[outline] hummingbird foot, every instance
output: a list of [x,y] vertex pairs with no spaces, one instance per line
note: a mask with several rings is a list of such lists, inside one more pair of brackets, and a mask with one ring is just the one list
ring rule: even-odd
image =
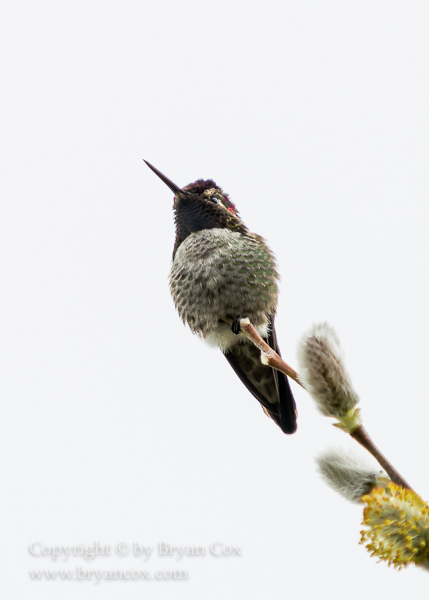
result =
[[235,317],[232,323],[231,328],[232,332],[236,335],[239,335],[241,332],[241,320],[243,317],[239,315],[240,316]]

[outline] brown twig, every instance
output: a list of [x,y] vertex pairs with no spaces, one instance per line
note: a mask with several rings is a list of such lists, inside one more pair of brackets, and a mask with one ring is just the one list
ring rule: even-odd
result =
[[[253,343],[261,352],[261,362],[280,371],[292,379],[302,387],[304,387],[299,379],[298,373],[286,363],[281,358],[260,336],[255,329],[248,318],[243,318],[240,322],[241,333],[246,337],[253,342]],[[232,319],[224,318],[224,321],[231,325],[233,323]]]
[[[261,362],[282,372],[292,379],[305,389],[299,378],[298,373],[286,363],[282,359],[260,336],[255,329],[248,318],[243,318],[240,322],[241,333],[251,341],[261,352]],[[404,488],[412,490],[412,488],[380,451],[376,446],[362,425],[348,434],[359,443],[374,457],[389,476],[391,481]],[[228,318],[222,319],[232,326],[233,320]]]
[[389,476],[391,481],[404,488],[412,490],[411,486],[406,481],[379,450],[374,443],[362,425],[349,434],[350,436],[363,446],[379,463]]

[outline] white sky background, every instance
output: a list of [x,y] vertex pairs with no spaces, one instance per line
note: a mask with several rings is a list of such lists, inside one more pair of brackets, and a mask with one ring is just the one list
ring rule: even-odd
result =
[[[167,280],[174,239],[172,194],[141,161],[145,157],[182,187],[198,178],[212,178],[229,193],[249,228],[264,236],[277,255],[282,281],[276,330],[285,360],[296,366],[296,342],[314,321],[329,320],[340,336],[354,385],[361,396],[364,424],[380,448],[422,496],[429,500],[427,457],[429,323],[428,318],[429,7],[426,2],[268,1],[261,3],[227,1],[13,2],[2,4],[0,40],[2,57],[1,92],[1,388],[6,408],[1,418],[2,582],[9,598],[237,598],[304,599],[321,597],[356,599],[379,592],[394,600],[428,589],[428,574],[413,567],[399,573],[376,562],[358,542],[362,512],[326,487],[315,472],[314,455],[330,446],[354,447],[351,440],[317,412],[309,396],[293,384],[299,412],[299,433],[288,438],[266,417],[219,352],[205,346],[181,325],[170,297]],[[189,581],[31,582],[28,570],[78,567],[86,569],[186,569]],[[242,547],[241,557],[140,558],[115,556],[114,545],[121,541],[155,546],[159,543],[208,547],[214,541]],[[112,544],[112,556],[88,561],[75,557],[65,562],[31,557],[27,546],[35,540],[47,545]]]

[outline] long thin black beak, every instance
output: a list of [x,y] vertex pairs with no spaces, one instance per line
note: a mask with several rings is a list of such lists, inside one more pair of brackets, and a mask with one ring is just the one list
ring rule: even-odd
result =
[[157,169],[147,161],[143,159],[144,161],[147,165],[173,192],[176,195],[180,193],[186,195],[190,193],[183,190],[175,184]]

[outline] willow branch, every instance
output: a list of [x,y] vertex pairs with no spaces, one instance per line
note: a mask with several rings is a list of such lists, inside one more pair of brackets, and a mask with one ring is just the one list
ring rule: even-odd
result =
[[[261,362],[266,365],[271,367],[283,373],[292,379],[302,387],[304,387],[300,380],[297,372],[285,362],[283,360],[260,336],[248,318],[243,318],[240,322],[240,327],[241,333],[251,341],[261,352]],[[227,318],[222,319],[231,326],[234,320]]]
[[[301,381],[297,372],[291,367],[262,339],[253,326],[248,318],[243,318],[240,322],[240,326],[241,334],[248,338],[261,352],[261,362],[266,365],[276,369],[288,376],[305,389]],[[348,431],[349,435],[365,448],[377,461],[390,477],[391,481],[404,488],[412,490],[412,488],[380,451],[374,443],[362,425],[360,425],[352,431]],[[232,326],[233,320],[226,317],[222,320]]]
[[390,477],[391,481],[404,488],[412,490],[411,486],[406,481],[380,451],[376,446],[362,425],[349,434],[350,436],[363,446],[378,462]]

